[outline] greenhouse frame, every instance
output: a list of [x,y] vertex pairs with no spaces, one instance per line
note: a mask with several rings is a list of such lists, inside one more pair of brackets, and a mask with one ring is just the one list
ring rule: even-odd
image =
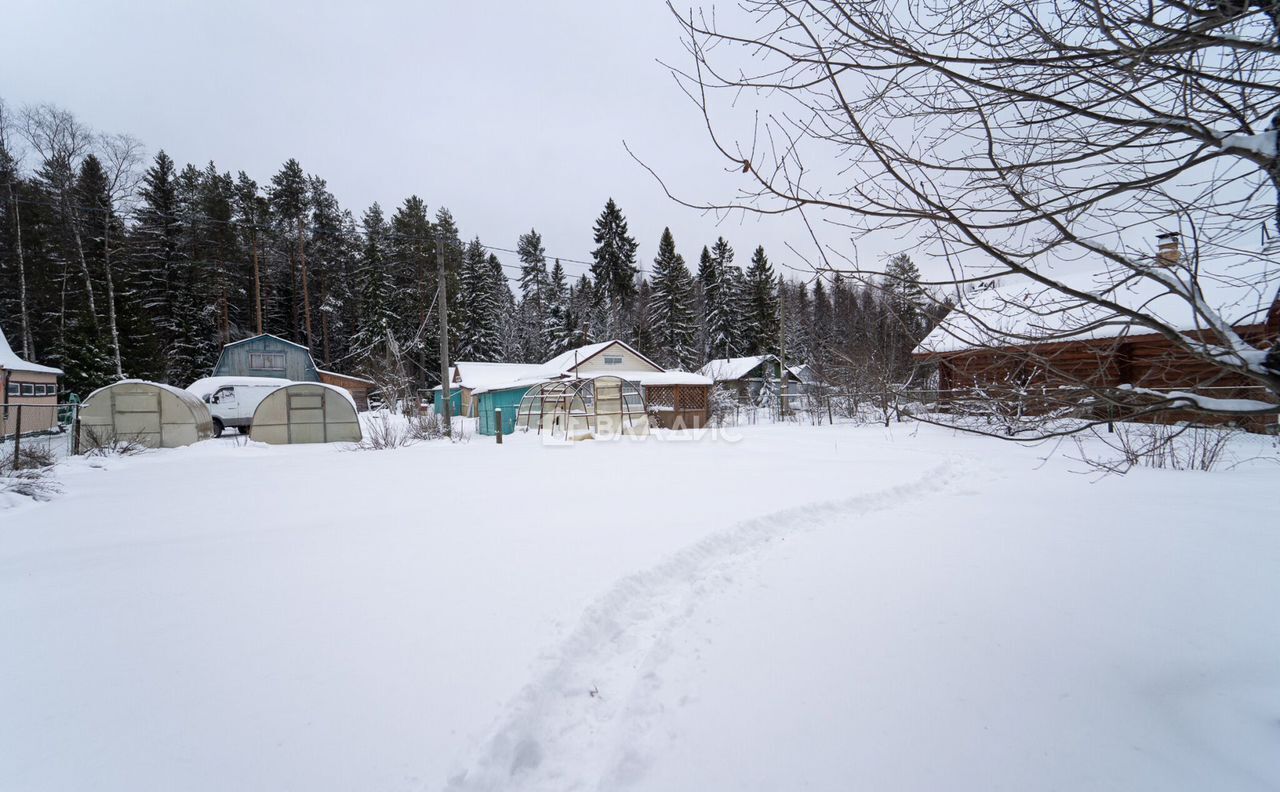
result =
[[532,431],[547,438],[571,441],[628,436],[643,436],[649,434],[649,421],[640,387],[637,383],[614,376],[606,375],[592,378],[556,380],[531,386],[520,401],[515,428],[527,432]]

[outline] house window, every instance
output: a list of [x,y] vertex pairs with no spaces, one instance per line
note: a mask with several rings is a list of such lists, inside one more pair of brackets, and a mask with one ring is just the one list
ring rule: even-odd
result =
[[604,365],[609,366],[622,365],[623,361],[623,357],[620,355],[611,355],[605,354],[603,358]]
[[285,371],[285,355],[282,353],[250,353],[250,357],[249,368],[258,370],[281,371]]
[[20,395],[20,387],[21,387],[19,383],[10,382],[7,386],[7,396],[16,396]]
[[22,396],[31,396],[35,395],[35,388],[34,384],[30,383],[23,383],[21,387],[22,387]]
[[45,396],[47,393],[46,386],[42,384],[36,384],[34,387],[35,390],[34,393],[35,396]]

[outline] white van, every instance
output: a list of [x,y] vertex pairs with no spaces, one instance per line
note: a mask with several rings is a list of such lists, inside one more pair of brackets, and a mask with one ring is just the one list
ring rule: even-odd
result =
[[255,377],[224,377],[204,377],[186,388],[207,404],[213,419],[213,435],[218,438],[226,428],[234,427],[242,434],[248,433],[256,408],[271,393],[282,386],[292,384],[291,380],[277,378]]

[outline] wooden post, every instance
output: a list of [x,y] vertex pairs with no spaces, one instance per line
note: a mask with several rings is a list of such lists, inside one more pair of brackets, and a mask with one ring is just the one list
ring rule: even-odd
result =
[[503,444],[502,408],[495,408],[494,412],[494,416],[496,428],[496,440],[497,444]]
[[22,430],[22,404],[16,405],[15,428],[14,442],[13,465],[13,470],[16,471],[21,468],[21,459],[20,454]]

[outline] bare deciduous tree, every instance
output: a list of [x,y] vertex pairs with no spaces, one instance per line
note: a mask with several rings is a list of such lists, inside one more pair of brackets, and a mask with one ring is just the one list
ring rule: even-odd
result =
[[[1256,386],[1264,399],[1211,400],[1191,393],[1152,390],[1138,410],[1257,415],[1280,412],[1280,349],[1236,332],[1242,318],[1260,322],[1259,306],[1240,317],[1214,300],[1220,284],[1252,290],[1262,311],[1273,302],[1280,279],[1275,233],[1280,224],[1277,130],[1280,124],[1280,1],[1076,0],[1027,4],[1021,0],[842,2],[814,0],[742,0],[734,13],[672,10],[683,31],[693,66],[672,71],[703,114],[713,145],[744,184],[737,194],[718,201],[679,201],[708,210],[803,215],[818,242],[820,219],[859,236],[890,233],[913,236],[930,258],[948,262],[951,278],[924,285],[955,287],[1001,277],[1025,297],[981,312],[962,304],[956,312],[982,333],[969,341],[1002,350],[1077,338],[1106,325],[1159,336],[1183,359]],[[1178,231],[1185,243],[1175,259],[1153,256],[1147,244],[1157,231]],[[1132,404],[1134,392],[1092,385],[1119,407]],[[1029,305],[1038,319],[1032,325],[1003,322]],[[821,268],[837,269],[837,251],[819,244]],[[1073,268],[1094,274],[1087,282],[1064,274]],[[869,279],[871,273],[855,263],[842,268]],[[1179,305],[1177,311],[1152,310],[1154,303]]]

